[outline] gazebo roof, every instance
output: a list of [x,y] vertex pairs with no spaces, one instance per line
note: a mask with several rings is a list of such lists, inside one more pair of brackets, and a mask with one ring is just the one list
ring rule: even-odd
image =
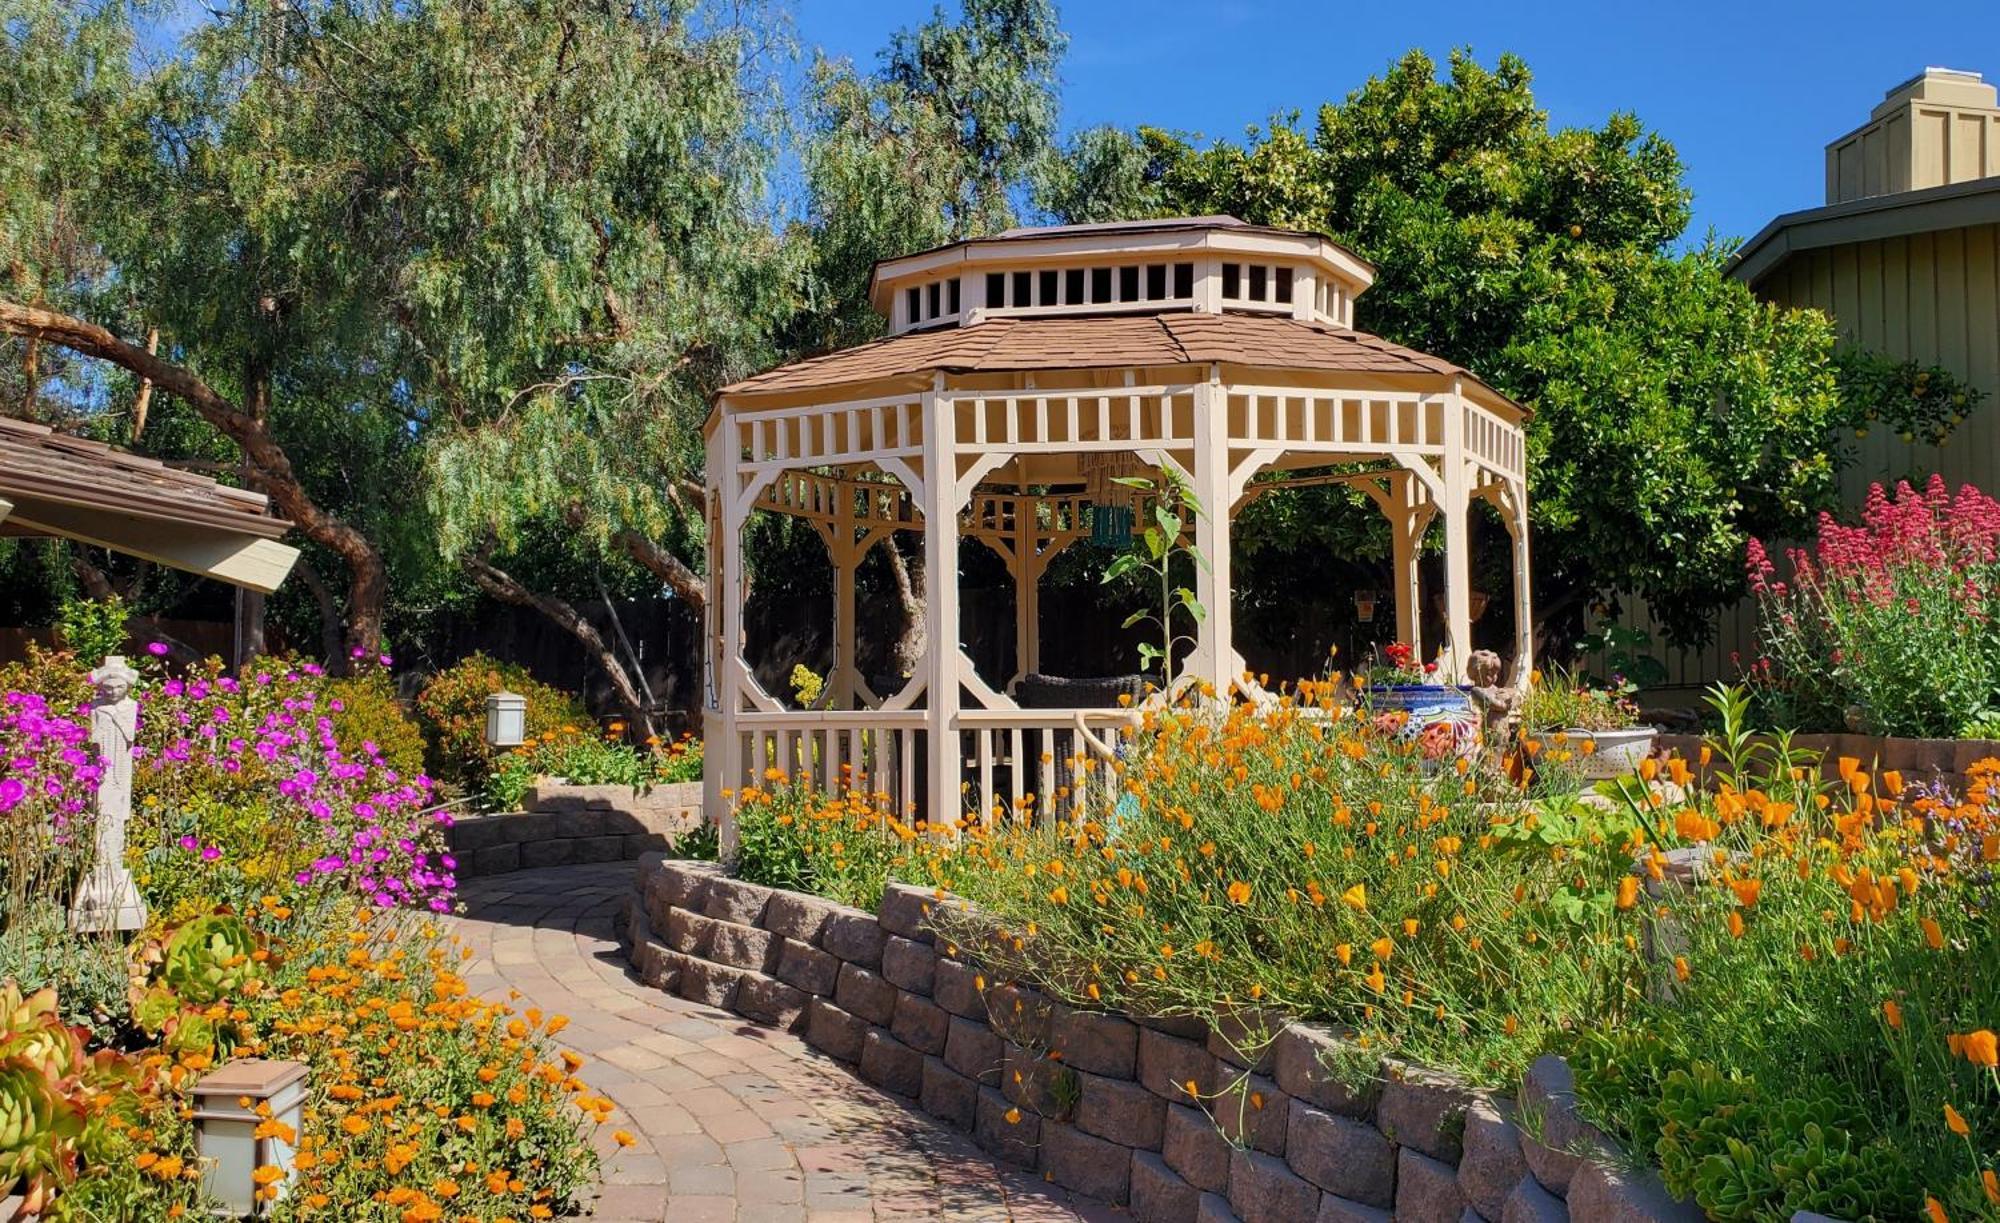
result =
[[296,549],[277,542],[293,524],[270,515],[267,497],[97,442],[62,433],[36,423],[0,417],[0,535],[58,536],[93,543],[266,592],[276,588],[298,557]]
[[997,318],[966,327],[907,333],[782,366],[725,387],[722,395],[790,394],[939,372],[986,372],[1144,367],[1218,363],[1251,367],[1374,374],[1459,377],[1517,411],[1526,411],[1456,364],[1359,331],[1273,315],[1186,313],[1057,318]]

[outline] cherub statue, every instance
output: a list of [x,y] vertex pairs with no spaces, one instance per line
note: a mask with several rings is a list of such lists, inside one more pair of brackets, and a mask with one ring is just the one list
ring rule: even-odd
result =
[[88,676],[98,692],[91,711],[92,738],[100,756],[103,770],[97,792],[93,865],[80,884],[69,913],[72,928],[82,931],[126,931],[143,927],[146,917],[145,905],[125,864],[126,828],[131,813],[133,750],[137,732],[138,704],[131,694],[140,677],[119,655],[111,655]]
[[1466,671],[1469,695],[1481,717],[1482,740],[1490,748],[1499,748],[1511,740],[1517,726],[1523,694],[1519,689],[1502,686],[1503,664],[1496,652],[1482,649],[1473,652],[1468,659]]

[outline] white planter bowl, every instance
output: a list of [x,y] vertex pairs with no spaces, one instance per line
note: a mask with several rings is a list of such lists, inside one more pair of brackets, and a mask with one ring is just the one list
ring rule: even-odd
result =
[[[1592,781],[1613,779],[1637,773],[1641,762],[1651,753],[1658,734],[1656,727],[1644,726],[1620,730],[1593,731],[1578,729],[1566,729],[1560,732],[1575,753],[1574,759],[1582,777]],[[1585,743],[1594,745],[1586,751]]]

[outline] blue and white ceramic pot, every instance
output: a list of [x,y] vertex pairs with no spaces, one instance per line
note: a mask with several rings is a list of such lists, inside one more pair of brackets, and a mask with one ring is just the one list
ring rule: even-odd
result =
[[1406,719],[1397,736],[1407,742],[1419,742],[1433,726],[1449,726],[1453,747],[1438,757],[1469,755],[1477,750],[1481,723],[1479,714],[1468,692],[1456,686],[1424,684],[1370,686],[1362,692],[1372,715],[1403,714]]

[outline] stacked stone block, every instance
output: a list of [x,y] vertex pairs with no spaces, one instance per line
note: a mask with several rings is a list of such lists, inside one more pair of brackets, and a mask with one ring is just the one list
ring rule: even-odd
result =
[[642,791],[619,785],[536,786],[525,795],[522,812],[459,818],[447,832],[447,845],[458,863],[457,875],[465,879],[554,866],[633,860],[648,852],[668,852],[678,838],[699,825],[701,818],[701,786],[699,782],[661,785]]
[[802,1034],[809,1045],[972,1138],[989,1153],[1088,1197],[1127,1207],[1141,1223],[1531,1223],[1692,1220],[1699,1212],[1669,1198],[1657,1180],[1620,1167],[1606,1138],[1578,1116],[1568,1067],[1546,1056],[1527,1074],[1518,1101],[1477,1092],[1443,1074],[1370,1056],[1329,1030],[1254,1012],[1227,1016],[1211,1031],[1184,1018],[1134,1017],[1071,1008],[1025,982],[987,980],[978,966],[932,938],[928,917],[945,897],[924,889],[892,884],[876,914],[731,879],[713,864],[670,861],[647,855],[622,920],[633,964],[642,979],[672,993]]

